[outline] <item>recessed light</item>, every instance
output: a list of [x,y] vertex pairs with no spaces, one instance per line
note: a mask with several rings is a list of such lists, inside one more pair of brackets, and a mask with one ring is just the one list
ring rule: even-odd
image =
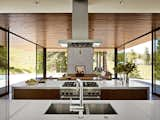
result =
[[124,4],[124,0],[120,0],[119,2],[121,5]]
[[37,5],[40,4],[40,0],[35,0],[35,4]]

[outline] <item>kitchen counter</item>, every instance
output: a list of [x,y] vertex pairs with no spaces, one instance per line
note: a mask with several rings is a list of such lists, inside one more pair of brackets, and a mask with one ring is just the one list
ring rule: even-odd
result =
[[22,82],[12,85],[12,88],[27,89],[36,89],[34,88],[39,89],[60,89],[64,82],[65,81],[60,81],[53,79],[55,80],[50,79],[52,80],[46,80],[46,83],[39,83],[35,85],[28,85],[24,82]]
[[[127,88],[125,89],[134,88],[148,88],[148,86],[143,84],[132,81],[129,82],[129,84],[125,84],[123,85],[121,81],[117,80],[92,80],[95,81],[98,83],[99,87],[99,89],[123,89]],[[63,85],[64,82],[69,81],[73,81],[71,80],[54,80],[50,79],[52,80],[47,80],[46,83],[41,83],[34,85],[31,86],[26,84],[25,82],[22,82],[12,85],[12,88],[25,89],[63,89],[62,85]],[[83,81],[85,81],[84,79]],[[90,88],[92,88],[91,86]],[[88,80],[87,81],[88,83]]]
[[[143,84],[132,81],[129,82],[129,84],[122,84],[122,82],[118,80],[91,80],[98,84],[98,87],[84,87],[86,96],[88,98],[90,97],[94,99],[94,98],[98,99],[97,98],[104,100],[145,100],[149,99],[149,87]],[[34,85],[28,85],[24,82],[19,83],[12,86],[12,91],[13,99],[61,99],[65,98],[69,99],[71,97],[68,95],[73,95],[74,93],[73,94],[74,89],[77,89],[77,87],[63,87],[61,86],[65,83],[63,82],[70,81],[71,83],[71,80],[67,80],[63,81],[59,80],[55,80],[49,79],[51,80],[46,80],[46,83],[41,83]],[[97,94],[96,98],[94,95],[96,95]],[[85,82],[84,79],[83,82]],[[89,80],[85,81],[88,82],[88,81]],[[71,96],[74,97],[76,96]]]
[[[67,100],[63,101],[65,100],[11,100],[13,101],[0,100],[0,120],[78,120],[78,114],[73,115],[67,114],[62,114],[46,115],[44,114],[48,108],[51,103],[58,104],[66,103],[66,104],[70,102]],[[84,115],[84,119],[83,117],[82,120],[128,120],[159,120],[160,118],[160,113],[159,115],[160,107],[160,101],[150,101],[144,100],[138,101],[140,100],[128,101],[120,100],[116,101],[110,100],[112,101],[102,100],[97,101],[91,100],[93,101],[88,100],[86,101],[84,101],[84,103],[95,104],[93,103],[99,104],[110,103],[114,109],[115,109],[118,114],[114,115],[97,115],[93,114],[88,115]]]

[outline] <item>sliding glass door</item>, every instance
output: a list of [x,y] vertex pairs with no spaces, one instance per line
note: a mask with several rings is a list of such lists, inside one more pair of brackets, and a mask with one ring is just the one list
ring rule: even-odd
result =
[[154,33],[153,48],[153,59],[154,57],[153,62],[153,93],[158,94],[160,95],[160,30],[159,30],[155,32]]
[[0,30],[0,96],[8,93],[8,43],[7,32]]

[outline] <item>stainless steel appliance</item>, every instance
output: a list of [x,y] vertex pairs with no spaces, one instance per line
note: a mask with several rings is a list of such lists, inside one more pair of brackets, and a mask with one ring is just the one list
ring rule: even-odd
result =
[[[98,86],[97,82],[83,82],[83,87],[98,87]],[[65,83],[61,86],[66,87],[76,87],[76,82],[72,81],[74,82],[63,82]]]
[[[61,99],[79,99],[79,91],[76,86],[77,83],[73,81],[69,82],[68,80],[68,82],[64,82],[64,84],[63,84],[61,89],[60,92]],[[86,99],[92,99],[90,100],[100,99],[101,91],[99,88],[99,84],[98,86],[97,82],[83,82],[83,98]]]

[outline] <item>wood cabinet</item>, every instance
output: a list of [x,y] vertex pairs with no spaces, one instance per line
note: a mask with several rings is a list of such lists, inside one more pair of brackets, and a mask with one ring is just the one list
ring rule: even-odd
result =
[[147,89],[143,88],[144,89],[139,88],[133,89],[129,88],[131,89],[102,89],[101,92],[101,99],[104,100],[148,100],[149,98],[149,89],[145,88]]
[[60,90],[58,89],[13,89],[13,99],[60,99]]
[[[121,89],[101,89],[101,100],[148,100],[149,98],[149,88],[145,87],[147,88],[137,88]],[[14,88],[13,91],[13,99],[38,99],[42,100],[49,99],[60,99],[60,89],[26,89]]]

